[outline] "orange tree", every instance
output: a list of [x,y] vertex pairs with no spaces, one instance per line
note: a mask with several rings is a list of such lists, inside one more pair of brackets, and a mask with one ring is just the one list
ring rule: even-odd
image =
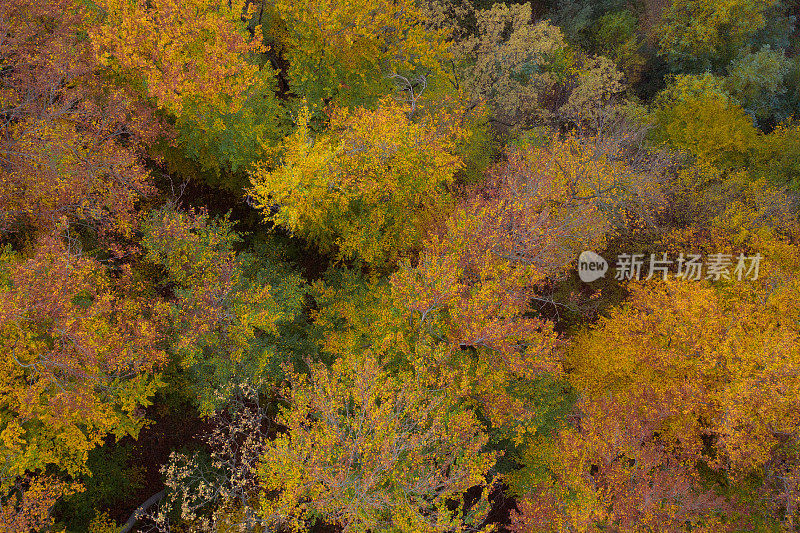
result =
[[[661,239],[669,251],[728,254],[727,273],[698,281],[665,280],[629,284],[630,298],[575,338],[564,361],[572,383],[582,395],[571,424],[554,433],[554,441],[531,440],[525,467],[512,478],[511,486],[523,498],[516,524],[519,531],[601,530],[639,531],[643,527],[674,531],[764,529],[793,530],[797,524],[798,472],[798,380],[800,347],[796,324],[785,317],[797,316],[798,267],[797,224],[788,197],[762,179],[754,180],[744,172],[725,172],[702,162],[680,171],[671,185],[669,210],[680,211]],[[736,271],[739,255],[762,255],[758,275],[747,260],[743,271]]]

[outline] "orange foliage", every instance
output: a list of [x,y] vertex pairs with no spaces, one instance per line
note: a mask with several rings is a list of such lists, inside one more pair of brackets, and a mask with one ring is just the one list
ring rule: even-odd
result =
[[240,97],[254,80],[258,68],[244,61],[246,54],[263,50],[258,41],[246,42],[241,22],[244,8],[242,2],[229,3],[209,0],[191,0],[187,1],[161,0],[152,1],[104,0],[99,4],[107,11],[104,23],[91,31],[99,63],[107,66],[120,75],[143,85],[147,95],[155,99],[159,107],[180,115],[187,103],[211,103],[214,107],[234,113],[241,104]]
[[138,139],[153,140],[160,132],[148,109],[98,75],[90,42],[80,34],[93,23],[91,14],[84,4],[67,0],[47,3],[5,0],[0,4],[0,17],[7,25],[0,28],[6,70],[0,80],[0,98],[6,118],[0,128],[0,157],[5,171],[0,176],[0,231],[15,229],[20,222],[45,230],[53,228],[63,215],[86,222],[97,228],[129,234],[133,226],[135,201],[141,196],[151,193],[147,173],[139,162]]
[[50,515],[51,510],[58,498],[69,495],[82,489],[79,485],[67,483],[52,477],[43,477],[37,476],[18,480],[12,492],[5,503],[0,503],[0,529],[6,533],[29,533],[33,531],[42,531],[51,526],[53,521]]
[[149,375],[164,359],[164,353],[158,349],[159,336],[157,317],[150,318],[149,303],[135,296],[139,290],[124,267],[118,279],[111,278],[97,261],[78,256],[61,242],[57,233],[43,237],[32,257],[22,260],[3,253],[0,277],[0,406],[0,452],[6,459],[6,475],[14,476],[53,464],[72,474],[84,472],[88,451],[99,444],[109,432],[121,437],[127,434],[135,435],[144,422],[140,406],[146,405],[160,381]]

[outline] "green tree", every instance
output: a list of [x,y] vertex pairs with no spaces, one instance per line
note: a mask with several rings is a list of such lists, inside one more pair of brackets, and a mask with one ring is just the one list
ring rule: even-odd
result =
[[288,62],[286,73],[291,94],[311,104],[313,112],[317,117],[327,103],[346,108],[371,107],[394,88],[393,74],[408,77],[435,75],[448,55],[443,33],[430,31],[425,27],[423,14],[413,1],[326,0],[322,2],[307,0],[278,0],[266,4],[265,17],[268,21],[265,30],[268,41],[273,42],[276,49]]
[[274,366],[276,357],[275,340],[279,325],[292,322],[302,303],[301,280],[298,276],[275,265],[259,264],[256,258],[246,254],[237,254],[233,248],[240,239],[227,218],[212,222],[204,211],[185,213],[167,208],[151,213],[142,243],[146,251],[146,259],[166,271],[165,283],[172,288],[172,296],[165,304],[170,320],[170,349],[176,355],[179,368],[188,373],[185,378],[186,393],[192,396],[202,413],[211,413],[220,402],[224,402],[226,386],[238,381],[265,377]]
[[753,123],[753,118],[727,93],[722,79],[707,73],[701,76],[689,75],[676,76],[672,84],[658,96],[654,116],[656,123],[652,133],[655,140],[669,144],[674,148],[687,151],[705,161],[724,167],[742,167],[746,165],[758,140],[758,132]]
[[659,53],[669,61],[676,72],[698,72],[711,68],[719,71],[724,67],[758,30],[764,27],[766,23],[765,12],[775,4],[776,0],[676,0],[671,2],[657,30],[659,42]]
[[743,53],[728,65],[728,76],[725,81],[725,85],[729,93],[751,114],[760,119],[771,118],[778,110],[781,95],[787,91],[783,82],[789,71],[789,61],[781,50],[773,50],[767,44],[755,53]]

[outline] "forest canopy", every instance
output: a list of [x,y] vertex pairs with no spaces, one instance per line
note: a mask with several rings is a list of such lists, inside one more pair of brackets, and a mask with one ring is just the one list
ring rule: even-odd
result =
[[796,0],[540,0],[508,3],[486,0],[0,0],[0,531],[10,533],[249,532],[258,533],[800,532],[800,2]]

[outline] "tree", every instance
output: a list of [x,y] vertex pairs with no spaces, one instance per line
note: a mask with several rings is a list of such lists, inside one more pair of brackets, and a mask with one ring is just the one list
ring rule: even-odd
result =
[[3,253],[0,292],[0,343],[3,352],[0,430],[2,454],[7,465],[6,480],[53,465],[71,475],[86,472],[87,453],[111,433],[119,438],[127,435],[135,436],[145,422],[142,410],[161,383],[154,371],[164,362],[165,354],[159,348],[159,317],[142,297],[128,267],[113,277],[96,260],[79,256],[62,244],[59,234],[49,234],[39,243],[33,256],[23,259],[7,250]]
[[755,176],[769,178],[771,183],[780,184],[787,184],[797,188],[800,183],[800,144],[800,122],[785,121],[779,124],[770,134],[762,136],[756,147],[750,172]]
[[259,388],[257,383],[247,382],[224,386],[217,396],[225,399],[210,419],[212,428],[204,437],[210,455],[199,452],[192,454],[173,452],[167,464],[162,467],[168,492],[156,512],[147,513],[143,518],[148,519],[158,531],[170,532],[170,519],[178,508],[181,520],[190,525],[193,531],[215,531],[232,528],[251,528],[264,523],[258,515],[258,500],[259,490],[258,469],[262,456],[266,451],[273,428],[269,409],[263,406],[259,398]]
[[[153,2],[134,2],[111,0],[101,2],[105,17],[102,23],[92,29],[91,34],[97,59],[119,83],[136,88],[159,108],[174,116],[177,136],[174,140],[183,152],[216,176],[213,184],[238,191],[245,183],[244,174],[255,161],[270,157],[270,151],[284,134],[283,113],[275,97],[275,70],[264,63],[261,26],[255,25],[250,36],[246,22],[250,16],[243,1],[233,3],[204,0],[186,2],[169,0]],[[168,157],[175,158],[168,148],[160,148]]]
[[300,114],[295,132],[285,140],[282,167],[271,171],[261,164],[253,174],[251,193],[268,221],[277,223],[317,244],[325,252],[336,252],[339,258],[359,258],[374,265],[387,265],[419,245],[425,220],[446,205],[443,187],[452,181],[454,173],[462,164],[453,153],[455,143],[464,134],[453,115],[447,113],[423,117],[414,122],[407,114],[407,109],[389,99],[383,99],[377,109],[337,110],[332,114],[329,132],[313,136],[309,128],[307,110]]
[[259,161],[272,161],[281,140],[292,130],[286,112],[275,96],[275,84],[271,74],[267,74],[267,67],[263,67],[260,75],[241,97],[241,106],[231,112],[204,104],[201,112],[179,114],[176,119],[177,136],[175,140],[178,152],[172,147],[157,147],[164,152],[164,159],[178,170],[180,163],[179,154],[183,154],[197,164],[203,172],[201,176],[211,185],[240,195],[249,183],[249,173]]
[[576,406],[581,415],[552,435],[541,436],[529,443],[523,455],[524,467],[508,476],[513,492],[519,496],[518,512],[512,516],[512,530],[520,533],[553,531],[597,532],[607,530],[623,532],[650,531],[726,531],[732,528],[720,519],[720,514],[736,508],[705,485],[694,467],[694,457],[669,435],[665,437],[662,429],[680,410],[679,404],[662,407],[646,392],[637,396],[640,401],[633,403],[600,397],[582,401]]
[[[758,281],[700,282],[661,282],[629,284],[630,297],[592,328],[569,340],[563,363],[568,379],[582,396],[572,416],[550,435],[537,433],[523,440],[522,468],[508,476],[509,486],[520,502],[515,524],[516,531],[685,530],[723,531],[754,527],[762,517],[785,516],[784,523],[790,525],[796,512],[794,471],[797,454],[788,434],[795,435],[791,412],[798,407],[790,390],[765,384],[786,381],[796,385],[796,334],[781,317],[795,313],[793,270],[797,264],[797,226],[790,199],[763,179],[754,180],[746,171],[724,171],[701,159],[673,174],[662,174],[652,199],[661,198],[656,204],[643,202],[633,212],[652,213],[657,239],[672,252],[730,253],[734,264],[739,253],[765,255]],[[620,194],[606,206],[637,205]],[[635,166],[647,169],[647,157]]]
[[699,0],[678,0],[671,3],[657,29],[659,44],[659,54],[666,57],[676,71],[699,72],[711,68],[717,71],[724,67],[755,32],[766,25],[765,12],[775,4],[777,0],[715,0],[710,2]]
[[463,500],[465,492],[472,487],[486,485],[485,476],[495,460],[495,453],[482,451],[487,439],[475,415],[445,395],[429,389],[412,372],[393,375],[382,369],[375,356],[369,350],[339,359],[328,369],[319,364],[311,364],[309,376],[293,374],[285,395],[289,404],[278,419],[286,429],[268,444],[260,470],[263,492],[261,504],[265,518],[296,531],[301,530],[304,523],[317,519],[353,532],[380,531],[460,531],[480,529],[488,511],[486,487],[478,501],[470,505]]
[[[9,533],[27,533],[45,530],[53,525],[53,520],[50,514],[54,503],[60,498],[78,491],[82,488],[78,484],[65,482],[55,477],[35,476],[28,476],[24,478],[18,478],[9,493],[0,498],[0,527]],[[8,480],[4,479],[2,483],[4,487],[8,485]]]
[[598,52],[611,58],[625,75],[627,82],[632,85],[637,83],[642,79],[643,70],[647,60],[640,51],[642,37],[638,33],[639,18],[627,8],[617,11],[609,11],[602,15],[596,22],[596,29],[593,39]]
[[600,129],[603,121],[614,106],[613,102],[624,91],[623,75],[616,67],[613,61],[603,56],[586,60],[566,103],[559,109],[559,113],[565,119],[570,119],[578,124],[587,125],[594,130]]
[[757,139],[758,132],[753,124],[753,120],[727,92],[721,79],[707,73],[701,76],[684,75],[676,76],[672,85],[659,94],[655,114],[656,126],[653,131],[655,141],[665,142],[677,149],[685,150],[706,161],[725,168],[736,168],[746,166]]
[[560,366],[555,355],[560,342],[551,322],[534,313],[532,303],[546,300],[541,293],[549,280],[560,278],[582,249],[600,249],[608,235],[627,223],[625,211],[633,213],[658,201],[660,193],[655,177],[635,171],[589,140],[570,137],[555,140],[549,148],[522,147],[508,153],[508,160],[491,168],[485,184],[474,188],[437,229],[432,230],[415,266],[406,260],[391,278],[393,300],[407,317],[403,322],[412,325],[405,334],[412,356],[430,367],[433,375],[453,387],[453,394],[470,398],[492,424],[518,439],[539,424],[534,398],[527,398],[532,382],[544,375],[560,376]]
[[262,50],[262,46],[256,41],[246,42],[242,20],[243,3],[230,4],[203,0],[184,2],[165,0],[150,3],[109,0],[101,3],[105,15],[103,24],[93,30],[91,35],[99,63],[106,66],[124,79],[140,87],[163,108],[177,115],[181,114],[188,105],[209,104],[215,108],[234,113],[241,105],[241,96],[259,75],[257,67],[244,61],[246,54]]
[[760,119],[767,119],[773,117],[779,106],[780,96],[786,92],[784,80],[789,71],[789,61],[780,50],[772,50],[768,44],[754,53],[743,53],[729,64],[728,68],[729,74],[725,81],[726,87],[731,95],[752,115]]
[[[798,519],[794,493],[797,454],[793,442],[800,430],[797,422],[800,349],[797,333],[782,318],[795,312],[797,284],[790,273],[799,265],[796,244],[762,241],[761,251],[767,253],[758,281],[727,281],[713,287],[710,282],[667,281],[634,286],[628,302],[578,339],[566,363],[573,369],[571,380],[585,394],[580,424],[563,432],[564,446],[574,448],[573,438],[598,451],[613,445],[605,455],[574,464],[583,474],[592,472],[596,482],[614,472],[614,462],[631,460],[626,476],[645,476],[639,479],[646,491],[670,489],[652,501],[662,501],[661,512],[678,511],[676,528],[681,529],[681,512],[726,511],[726,528],[735,527],[738,520],[763,515],[781,518],[787,528]],[[597,497],[612,497],[602,505],[617,521],[638,520],[635,514],[640,493],[625,493],[624,484],[613,480],[606,490],[599,484],[589,488]],[[646,476],[661,475],[665,465],[679,469],[655,485]],[[663,484],[669,478],[671,484],[683,478],[693,489],[683,490]],[[754,476],[757,481],[755,499],[746,494]],[[558,496],[551,492],[549,506],[557,506]],[[715,497],[715,492],[730,500],[730,505]],[[641,456],[651,447],[654,456]],[[714,488],[714,479],[726,480]]]
[[[537,116],[556,109],[566,101],[567,96],[560,83],[577,72],[575,52],[567,45],[559,28],[546,22],[533,23],[530,3],[509,5],[498,3],[490,9],[475,12],[478,32],[476,36],[470,36],[455,45],[456,57],[466,63],[463,73],[456,72],[456,82],[459,87],[463,86],[466,98],[471,102],[486,100],[497,120],[509,126],[518,123],[525,125]],[[552,98],[556,103],[548,102]]]
[[276,44],[277,50],[288,62],[286,73],[291,94],[311,104],[312,113],[316,115],[328,104],[351,109],[359,107],[371,108],[382,97],[392,90],[394,83],[391,76],[400,75],[408,78],[435,75],[440,68],[439,63],[448,57],[442,33],[426,30],[423,14],[412,0],[353,1],[327,0],[323,2],[278,0],[267,4],[266,14],[270,21],[268,39]]
[[[466,15],[475,16],[476,28],[474,34],[466,31],[457,33],[452,46],[455,58],[450,80],[471,108],[483,102],[488,106],[492,120],[499,131],[506,131],[510,128],[526,129],[538,123],[592,122],[599,111],[621,96],[623,90],[622,75],[611,60],[603,56],[589,57],[569,45],[560,28],[547,21],[534,22],[532,4],[512,4],[496,3],[489,9],[480,10],[460,4],[450,7],[456,12],[466,11]],[[444,6],[429,8],[434,12],[441,11]]]
[[526,145],[507,149],[507,159],[490,169],[486,183],[467,194],[461,217],[466,217],[466,213],[479,213],[474,219],[485,226],[478,230],[457,229],[480,239],[479,250],[491,250],[501,259],[536,267],[539,277],[556,275],[564,271],[582,249],[600,249],[608,236],[618,232],[630,222],[629,217],[645,217],[648,211],[657,211],[663,203],[663,193],[658,174],[660,170],[658,159],[651,154],[632,154],[630,148],[631,139],[615,138],[613,132],[605,137],[597,135],[554,137],[550,145],[545,147]]
[[152,193],[148,174],[140,163],[141,141],[154,139],[162,129],[151,113],[126,90],[114,86],[97,73],[91,43],[80,33],[93,24],[93,14],[82,4],[68,1],[42,3],[9,1],[0,4],[5,25],[1,30],[3,71],[0,80],[2,87],[3,122],[0,126],[0,154],[4,167],[0,182],[4,192],[0,200],[0,232],[32,228],[46,232],[53,229],[64,214],[72,221],[79,221],[104,234],[117,233],[129,236],[135,225],[134,205],[138,199]]
[[276,354],[275,341],[279,325],[292,321],[302,304],[301,279],[295,274],[257,260],[248,254],[236,254],[233,248],[240,239],[227,218],[213,222],[205,212],[180,212],[168,207],[151,213],[142,243],[146,251],[146,259],[166,271],[165,286],[171,287],[172,295],[166,303],[170,326],[170,348],[180,368],[188,372],[186,387],[202,413],[210,413],[226,400],[218,394],[226,383],[254,379],[273,369]]

